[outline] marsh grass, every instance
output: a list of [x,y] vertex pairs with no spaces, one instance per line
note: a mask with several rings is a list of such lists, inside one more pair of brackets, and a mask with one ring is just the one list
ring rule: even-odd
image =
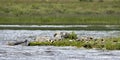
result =
[[113,50],[118,49],[116,50],[120,50],[120,39],[109,39],[111,40],[107,40],[105,44],[106,49]]
[[26,24],[30,25],[34,24],[38,25],[47,24],[55,25],[66,24],[105,24],[111,24],[115,25],[120,24],[120,7],[119,3],[120,4],[119,0],[113,1],[115,0],[105,0],[105,1],[101,3],[102,2],[81,2],[78,0],[0,0],[0,24]]
[[65,39],[67,40],[58,41],[52,42],[54,43],[48,42],[30,42],[29,45],[32,46],[37,46],[35,45],[42,46],[74,46],[81,47],[82,45],[82,43],[80,42],[73,41],[69,41],[69,39]]
[[98,16],[94,15],[76,15],[78,16],[73,15],[71,16],[59,16],[57,17],[53,16],[49,17],[51,16],[45,17],[33,17],[29,16],[23,17],[0,17],[0,24],[14,24],[29,25],[33,25],[31,24],[40,25],[46,25],[44,24],[50,25],[48,24],[53,25],[77,25],[81,24],[96,25],[107,25],[105,24],[110,25],[119,25],[120,24],[120,20],[118,19],[120,19],[119,15],[96,15]]
[[40,46],[71,46],[80,47],[78,48],[83,47],[89,49],[94,48],[101,49],[114,50],[120,50],[120,39],[118,38],[113,38],[111,39],[112,38],[103,40],[100,39],[96,41],[95,40],[85,41],[78,41],[74,40],[70,41],[70,39],[60,40],[62,41],[56,41],[52,43],[50,42],[31,42],[30,41],[29,46],[37,46],[35,45]]

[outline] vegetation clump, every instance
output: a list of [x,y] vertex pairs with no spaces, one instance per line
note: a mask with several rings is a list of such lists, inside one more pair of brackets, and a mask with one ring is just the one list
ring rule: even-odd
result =
[[85,48],[90,48],[88,49],[92,48],[92,44],[88,43],[84,43],[83,46]]
[[68,36],[68,37],[65,38],[67,39],[77,39],[78,38],[76,33],[75,32],[71,32]]
[[[83,47],[89,49],[94,48],[101,49],[114,50],[120,50],[120,39],[118,38],[115,38],[111,39],[103,39],[105,40],[101,39],[98,39],[97,41],[93,39],[94,40],[86,41],[81,41],[66,39],[63,40],[52,42],[53,43],[49,42],[31,42],[30,41],[29,46],[37,46],[35,45],[40,46],[70,46]],[[117,40],[117,42],[114,42],[114,40]]]

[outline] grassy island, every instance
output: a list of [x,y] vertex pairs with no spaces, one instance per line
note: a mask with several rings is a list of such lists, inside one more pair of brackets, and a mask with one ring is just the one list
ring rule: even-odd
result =
[[59,41],[51,42],[53,43],[49,42],[31,42],[30,41],[29,46],[71,46],[80,47],[78,48],[82,47],[90,49],[93,48],[101,49],[114,50],[120,50],[120,39],[118,38],[112,38],[110,39],[103,39],[105,40],[101,39],[96,40],[82,41],[83,40],[80,41],[67,39]]

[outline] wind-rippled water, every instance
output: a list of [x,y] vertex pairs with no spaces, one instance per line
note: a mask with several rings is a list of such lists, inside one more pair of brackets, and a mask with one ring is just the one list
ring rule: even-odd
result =
[[53,37],[53,34],[56,32],[61,31],[65,32],[69,32],[76,31],[74,32],[78,34],[78,36],[90,36],[96,38],[104,38],[115,37],[119,37],[120,35],[120,31],[86,31],[82,30],[78,31],[77,29],[77,31],[73,30],[65,31],[67,30],[0,30],[0,60],[120,60],[120,51],[118,50],[109,51],[105,50],[86,49],[82,48],[70,47],[63,47],[47,46],[23,46],[19,45],[15,46],[8,46],[7,43],[9,42],[18,40],[19,41],[27,39],[30,40],[34,40],[36,36],[48,36]]
[[89,49],[91,50],[81,48],[69,47],[62,47],[46,46],[6,46],[2,45],[1,47],[0,45],[0,60],[120,60],[120,51],[115,50],[113,51],[109,51],[99,50]]
[[29,39],[27,40],[35,39],[35,37],[40,36],[46,36],[53,37],[54,33],[57,32],[73,32],[74,31],[78,36],[79,37],[87,37],[100,38],[104,38],[115,37],[119,37],[120,35],[120,31],[90,31],[78,30],[80,31],[76,30],[78,31],[74,30],[69,31],[71,30],[67,31],[68,30],[0,30],[0,40],[20,40]]

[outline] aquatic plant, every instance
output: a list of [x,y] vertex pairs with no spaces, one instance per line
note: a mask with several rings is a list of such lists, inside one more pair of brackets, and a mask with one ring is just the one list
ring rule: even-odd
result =
[[77,39],[78,38],[76,33],[75,32],[71,32],[68,36],[68,39]]
[[[55,41],[51,43],[52,42],[31,42],[30,41],[29,46],[37,46],[35,45],[42,46],[75,46],[81,48],[79,47],[83,47],[89,49],[94,48],[101,49],[114,50],[120,50],[120,39],[119,38],[116,38],[112,39],[105,39],[105,41],[103,41],[100,39],[96,40],[98,41],[93,40],[87,41],[80,41],[67,39],[58,41]],[[117,42],[113,42],[114,39],[118,39],[118,41]]]

